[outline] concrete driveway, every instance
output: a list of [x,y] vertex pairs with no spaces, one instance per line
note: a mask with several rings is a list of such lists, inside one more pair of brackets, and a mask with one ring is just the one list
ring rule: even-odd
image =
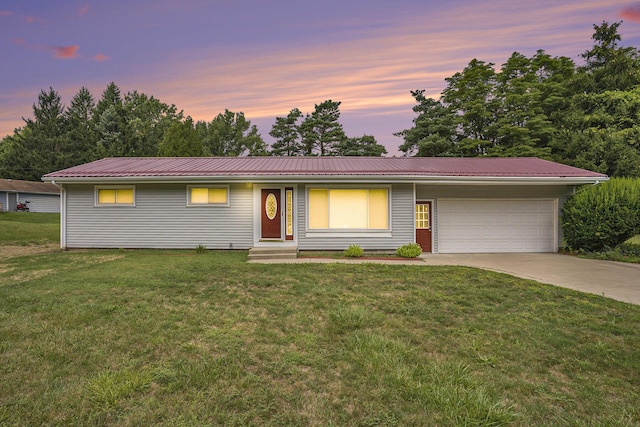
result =
[[589,293],[600,295],[621,301],[640,305],[640,264],[634,264],[578,258],[573,256],[557,254],[527,253],[525,254],[425,254],[421,256],[427,265],[447,265],[468,266],[506,273],[515,276]]

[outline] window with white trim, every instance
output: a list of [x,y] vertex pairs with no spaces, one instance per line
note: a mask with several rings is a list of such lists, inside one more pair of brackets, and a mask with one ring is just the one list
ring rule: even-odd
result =
[[308,223],[308,230],[389,230],[389,188],[308,188],[308,195],[309,208]]
[[135,186],[97,186],[95,189],[95,206],[135,206]]
[[209,186],[189,186],[187,189],[187,204],[190,206],[207,206],[211,205],[216,206],[229,206],[229,186],[217,186],[213,187]]

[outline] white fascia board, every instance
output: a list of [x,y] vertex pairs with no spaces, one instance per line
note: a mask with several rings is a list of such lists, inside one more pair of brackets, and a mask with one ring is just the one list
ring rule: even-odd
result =
[[214,182],[237,183],[281,183],[285,184],[298,183],[302,184],[319,182],[326,183],[392,183],[415,184],[463,185],[573,185],[594,184],[608,180],[608,177],[517,177],[483,176],[476,177],[464,176],[417,176],[385,175],[258,175],[236,176],[202,176],[149,176],[101,177],[61,177],[43,178],[47,181],[52,182],[84,184],[127,183],[165,183],[169,184],[184,183],[201,183]]

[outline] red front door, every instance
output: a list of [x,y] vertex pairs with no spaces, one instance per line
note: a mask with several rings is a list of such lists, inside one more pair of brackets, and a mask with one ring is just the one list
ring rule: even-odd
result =
[[415,214],[416,241],[421,247],[423,252],[432,253],[432,225],[431,202],[426,202],[416,201]]
[[264,239],[282,239],[281,202],[281,189],[262,189],[261,192],[261,237]]

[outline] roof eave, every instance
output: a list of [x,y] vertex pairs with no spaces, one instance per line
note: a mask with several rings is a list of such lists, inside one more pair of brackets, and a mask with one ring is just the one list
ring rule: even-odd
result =
[[608,176],[518,176],[442,176],[402,175],[256,175],[220,176],[211,175],[207,176],[198,175],[196,176],[133,176],[111,177],[59,177],[45,176],[43,180],[54,183],[67,184],[99,184],[110,183],[114,184],[151,183],[200,183],[213,182],[244,183],[248,182],[257,183],[308,183],[321,182],[325,183],[364,182],[386,182],[414,184],[467,185],[572,185],[595,184],[608,180]]

